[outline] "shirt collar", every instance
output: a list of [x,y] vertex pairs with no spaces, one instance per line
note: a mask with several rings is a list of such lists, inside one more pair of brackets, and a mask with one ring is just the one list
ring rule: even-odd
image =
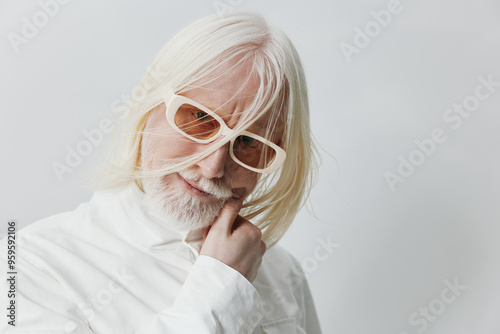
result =
[[123,189],[115,191],[109,191],[97,192],[92,199],[93,203],[102,208],[109,221],[117,232],[125,238],[134,243],[139,245],[146,250],[156,252],[185,251],[188,246],[197,256],[199,252],[205,228],[194,230],[175,230],[164,219],[153,214],[145,200],[143,193],[133,181],[130,185]]

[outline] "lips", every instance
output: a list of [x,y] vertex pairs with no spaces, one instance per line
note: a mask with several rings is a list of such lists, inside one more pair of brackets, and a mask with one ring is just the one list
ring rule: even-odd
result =
[[192,181],[184,178],[179,174],[178,174],[181,179],[188,185],[193,188],[197,191],[205,195],[213,197],[215,196],[209,193],[203,190]]
[[215,193],[211,193],[206,191],[196,182],[198,179],[195,180],[186,177],[189,177],[187,174],[184,178],[180,173],[176,173],[180,180],[184,185],[187,190],[194,193],[199,196],[210,197],[217,199],[222,199],[226,200],[230,198],[235,198],[237,199],[242,197],[246,192],[245,188],[241,188],[227,189],[228,190],[222,189],[218,190],[214,189]]

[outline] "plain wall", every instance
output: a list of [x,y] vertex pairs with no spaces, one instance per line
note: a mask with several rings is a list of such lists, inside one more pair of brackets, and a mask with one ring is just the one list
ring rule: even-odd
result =
[[[188,23],[217,10],[221,3],[239,10],[257,10],[290,35],[302,56],[309,85],[313,134],[320,145],[323,162],[308,208],[304,208],[280,243],[300,260],[309,279],[324,333],[361,334],[467,333],[496,334],[500,333],[500,199],[500,112],[500,75],[500,2],[491,0],[461,1],[442,0],[396,1],[265,1],[261,0],[179,1],[69,1],[47,10],[54,12],[43,21],[44,1],[0,1],[0,146],[1,150],[0,233],[5,235],[9,218],[17,220],[19,229],[41,218],[72,209],[90,198],[93,192],[83,187],[86,172],[95,167],[111,136],[107,134],[74,169],[58,178],[53,169],[54,162],[64,164],[69,150],[76,150],[86,138],[83,132],[95,130],[130,93],[163,44]],[[41,26],[16,47],[11,41],[15,34],[23,38],[23,26],[35,20]],[[454,292],[448,285],[460,285]]]

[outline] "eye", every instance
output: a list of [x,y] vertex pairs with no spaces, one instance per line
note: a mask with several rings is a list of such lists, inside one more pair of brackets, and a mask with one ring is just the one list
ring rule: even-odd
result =
[[206,118],[208,117],[208,114],[202,111],[197,111],[195,114],[195,118],[196,116],[197,120],[203,121],[207,119]]
[[239,139],[242,144],[247,147],[253,146],[251,145],[254,144],[255,141],[254,138],[247,136],[240,136]]

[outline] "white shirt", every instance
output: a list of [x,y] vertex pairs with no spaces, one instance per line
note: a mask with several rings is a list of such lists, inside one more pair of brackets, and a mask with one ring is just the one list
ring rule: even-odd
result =
[[[298,262],[280,246],[274,246],[265,253],[256,279],[252,284],[238,271],[211,257],[198,254],[203,230],[181,232],[168,229],[159,218],[148,213],[140,191],[134,184],[119,192],[96,192],[90,202],[79,205],[74,211],[62,213],[39,221],[21,230],[16,236],[16,264],[17,268],[16,305],[16,327],[8,325],[6,315],[1,316],[0,333],[94,333],[141,334],[186,333],[200,334],[217,333],[315,334],[321,331],[308,285]],[[0,267],[6,268],[6,237],[0,242]]]

